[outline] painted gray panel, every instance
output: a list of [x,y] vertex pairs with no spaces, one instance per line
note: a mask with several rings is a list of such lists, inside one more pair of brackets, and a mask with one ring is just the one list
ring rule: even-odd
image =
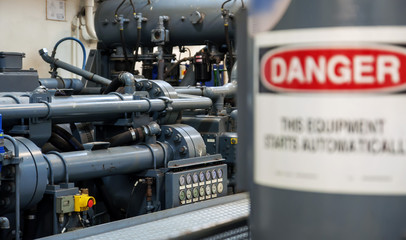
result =
[[402,0],[393,0],[389,1],[381,0],[298,0],[292,0],[285,14],[280,21],[275,27],[274,30],[301,28],[343,26],[372,26],[381,25],[385,26],[392,25],[406,25],[406,19],[404,16],[404,11],[406,8],[406,1]]

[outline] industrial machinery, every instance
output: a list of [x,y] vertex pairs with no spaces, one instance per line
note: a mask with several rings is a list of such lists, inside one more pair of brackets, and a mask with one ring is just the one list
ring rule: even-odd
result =
[[[39,50],[40,57],[51,66],[51,78],[39,78],[35,70],[22,70],[23,53],[0,52],[0,80],[2,84],[0,96],[0,175],[0,239],[30,239],[52,235],[183,205],[192,204],[234,193],[235,156],[238,139],[235,131],[237,112],[234,99],[236,88],[235,53],[234,48],[235,22],[234,15],[238,9],[245,6],[242,1],[194,1],[192,5],[188,0],[163,1],[145,0],[108,0],[100,2],[95,15],[95,28],[99,40],[97,49],[91,50],[84,68],[79,68],[55,58],[58,43],[50,55],[46,49]],[[206,45],[193,56],[178,60],[171,50],[177,46],[183,51],[187,45]],[[64,69],[82,77],[81,79],[67,79],[58,75],[58,69]],[[191,61],[184,79],[179,79],[179,65],[185,61]],[[218,79],[214,86],[205,86],[213,78]],[[137,63],[142,64],[142,73],[134,70]],[[220,64],[229,71],[220,72]]]

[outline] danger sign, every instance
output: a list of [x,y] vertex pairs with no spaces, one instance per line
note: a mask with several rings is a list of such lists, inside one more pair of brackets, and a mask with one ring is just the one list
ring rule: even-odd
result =
[[401,88],[406,88],[406,78],[401,76],[406,76],[406,55],[406,51],[400,47],[378,46],[343,46],[305,47],[294,47],[277,49],[268,51],[261,59],[261,80],[265,87],[271,90],[282,91],[345,91],[398,90]]
[[[285,30],[264,33],[255,37],[254,54],[254,179],[255,183],[264,186],[281,189],[323,193],[367,195],[406,195],[406,126],[406,110],[403,106],[406,101],[406,95],[399,93],[406,92],[406,49],[396,43],[386,44],[381,39],[373,40],[375,36],[392,37],[396,35],[380,34],[367,35],[369,29],[357,28],[356,34],[348,34],[349,29]],[[315,41],[315,36],[324,36]]]

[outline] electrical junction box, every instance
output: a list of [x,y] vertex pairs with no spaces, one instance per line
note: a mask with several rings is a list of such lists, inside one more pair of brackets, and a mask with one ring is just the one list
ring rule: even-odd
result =
[[59,213],[67,213],[74,212],[74,208],[75,204],[74,197],[73,195],[69,196],[65,196],[59,197],[56,199],[56,212]]

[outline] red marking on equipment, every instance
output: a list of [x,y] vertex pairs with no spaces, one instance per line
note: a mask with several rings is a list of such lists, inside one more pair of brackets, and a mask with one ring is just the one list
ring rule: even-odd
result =
[[279,91],[351,91],[382,90],[399,89],[402,87],[406,90],[406,51],[402,48],[398,47],[376,46],[359,46],[353,47],[345,46],[335,47],[299,47],[271,50],[264,55],[261,60],[261,80],[268,89]]
[[92,208],[94,204],[94,201],[91,199],[89,199],[87,203],[87,206],[90,208]]

